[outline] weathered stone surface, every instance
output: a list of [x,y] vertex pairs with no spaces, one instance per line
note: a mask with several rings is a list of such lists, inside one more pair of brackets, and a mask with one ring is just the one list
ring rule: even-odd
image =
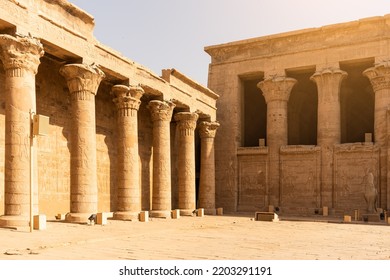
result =
[[35,151],[32,155],[29,147],[32,144],[30,128],[31,124],[31,114],[36,112],[35,81],[35,75],[40,62],[40,58],[43,54],[43,48],[41,44],[38,40],[31,38],[20,38],[7,35],[0,35],[0,60],[2,61],[5,73],[5,86],[4,90],[5,100],[5,140],[4,138],[5,149],[4,184],[5,200],[4,217],[0,217],[0,226],[8,226],[11,222],[13,225],[24,226],[28,225],[28,219],[30,211],[30,181],[36,191],[37,187],[37,170],[35,166],[31,173],[32,179],[30,176],[30,163],[32,162],[36,165],[37,161],[37,155]]
[[[176,169],[171,173],[171,156],[178,151],[171,152],[170,142],[173,108],[177,106],[177,112],[190,110],[210,122],[216,122],[216,101],[219,97],[216,93],[194,81],[176,69],[164,69],[161,76],[98,42],[93,36],[94,20],[92,16],[64,0],[53,1],[40,0],[36,1],[3,1],[0,5],[0,29],[6,34],[0,35],[0,125],[4,132],[0,137],[0,191],[0,226],[16,226],[27,225],[29,210],[29,172],[30,164],[29,147],[30,127],[29,110],[50,117],[50,130],[48,136],[34,139],[33,165],[34,207],[33,212],[45,214],[49,219],[60,213],[67,213],[67,221],[84,223],[91,214],[113,212],[117,218],[127,219],[137,217],[139,212],[153,210],[159,216],[169,216],[173,205],[178,205],[178,186],[171,187],[172,177],[177,177]],[[202,147],[196,146],[193,151],[199,153]],[[194,160],[193,166],[199,166],[199,159]],[[214,176],[210,173],[208,179],[214,182]],[[191,194],[196,195],[194,187]]]
[[283,214],[315,214],[323,207],[328,207],[330,215],[336,214],[342,217],[343,213],[357,209],[366,212],[365,189],[368,173],[374,178],[370,188],[379,195],[375,206],[386,209],[390,207],[389,152],[388,139],[390,135],[389,92],[389,54],[383,48],[389,41],[389,15],[352,22],[273,35],[206,47],[206,51],[211,57],[209,72],[209,87],[219,94],[217,117],[221,125],[215,139],[216,169],[216,203],[228,211],[265,211],[270,204],[280,208]]

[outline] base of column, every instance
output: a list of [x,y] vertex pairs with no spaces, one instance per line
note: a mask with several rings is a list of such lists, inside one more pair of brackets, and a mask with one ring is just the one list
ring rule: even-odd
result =
[[67,222],[74,223],[88,223],[89,221],[89,219],[88,218],[93,214],[89,213],[68,213],[65,218],[66,223]]
[[192,216],[196,214],[194,211],[196,209],[180,209],[180,216]]
[[154,210],[150,211],[150,217],[157,218],[161,218],[170,219],[171,217],[171,210]]
[[216,215],[216,208],[205,208],[204,210],[204,214],[207,215]]
[[29,227],[30,223],[30,218],[26,216],[14,216],[6,215],[0,217],[0,227],[9,228],[28,227]]
[[113,215],[113,219],[117,220],[138,221],[139,219],[139,215],[140,211],[136,212],[125,211],[121,211],[119,212],[115,212]]

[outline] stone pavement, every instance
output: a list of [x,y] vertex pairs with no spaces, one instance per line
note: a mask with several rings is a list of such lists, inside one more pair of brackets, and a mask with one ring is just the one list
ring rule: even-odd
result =
[[255,221],[249,216],[207,216],[203,217],[182,217],[176,220],[153,219],[146,223],[125,221],[109,220],[106,226],[73,224],[55,221],[47,222],[47,230],[34,232],[0,229],[0,259],[5,260],[83,260],[118,260],[123,259],[156,260],[160,259],[173,260],[237,260],[250,259],[287,260],[292,259],[299,260],[334,259],[390,260],[390,226],[380,225],[332,223],[321,221],[294,221],[282,220],[278,222],[263,222]]

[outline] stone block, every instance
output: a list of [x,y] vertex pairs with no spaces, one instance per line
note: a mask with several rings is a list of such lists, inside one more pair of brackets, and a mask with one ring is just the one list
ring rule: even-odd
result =
[[355,211],[354,209],[354,220],[356,221],[360,220],[360,212],[357,208]]
[[108,213],[103,212],[101,213],[97,213],[96,222],[96,224],[101,225],[106,225],[107,223],[107,221]]
[[363,215],[362,216],[364,221],[367,222],[380,222],[380,215],[378,214],[365,214]]
[[352,220],[350,215],[344,215],[344,222],[346,223],[350,223]]
[[265,145],[265,140],[266,139],[263,138],[259,139],[259,145],[260,147],[264,147]]
[[365,142],[367,143],[371,143],[372,141],[372,133],[365,133]]
[[389,224],[390,226],[390,217],[388,217],[387,220],[387,224]]
[[268,212],[275,212],[275,207],[273,205],[269,205],[268,208]]
[[272,212],[256,212],[255,215],[255,220],[258,221],[265,221],[274,222],[279,221],[278,215],[276,213]]
[[147,211],[142,211],[141,213],[140,211],[139,217],[139,221],[142,222],[148,222],[149,220],[149,212]]
[[218,208],[216,209],[217,211],[217,215],[223,215],[223,208]]
[[66,216],[66,214],[59,214],[61,213],[58,214],[55,216],[56,220],[65,220]]
[[327,206],[324,206],[323,209],[323,216],[328,216],[329,214],[329,210]]
[[174,209],[176,210],[172,210],[171,215],[173,220],[174,219],[179,219],[180,217],[180,210],[178,209]]
[[196,213],[198,217],[204,217],[204,208],[201,208],[197,209]]
[[35,215],[33,218],[33,228],[36,230],[45,230],[46,228],[46,215]]

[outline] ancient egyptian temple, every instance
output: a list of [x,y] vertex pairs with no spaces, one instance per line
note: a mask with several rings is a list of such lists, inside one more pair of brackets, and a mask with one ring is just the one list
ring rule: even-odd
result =
[[[94,18],[65,0],[0,0],[0,129],[0,227],[15,227],[28,225],[31,205],[34,213],[53,217],[59,213],[68,213],[65,218],[71,222],[85,222],[91,214],[99,212],[113,212],[113,218],[127,220],[137,219],[140,211],[150,211],[151,217],[170,217],[172,209],[180,209],[182,215],[190,215],[199,206],[212,215],[215,211],[215,200],[214,139],[218,126],[216,119],[216,104],[217,94],[199,84],[175,69],[165,69],[158,75],[99,42],[93,36]],[[46,135],[35,134],[35,119],[39,125],[48,116]]]
[[215,141],[216,175],[216,195],[218,205],[229,211],[255,211],[272,206],[285,214],[316,214],[326,207],[330,214],[341,215],[356,210],[372,212],[389,209],[390,201],[390,15],[344,23],[245,40],[207,47],[204,49],[212,58],[209,73],[209,88],[220,95],[217,104],[217,118],[220,124]]
[[221,210],[232,213],[274,210],[283,215],[314,215],[326,210],[331,215],[344,215],[356,210],[373,213],[390,208],[390,87],[390,15],[205,47],[211,58],[207,88],[175,69],[165,69],[157,74],[97,41],[93,34],[95,22],[92,16],[65,0],[0,0],[0,157],[0,227],[28,226],[30,216],[39,214],[51,217],[64,212],[67,222],[86,222],[92,213],[110,213],[114,219],[136,220],[147,211],[151,217],[170,218],[174,210],[182,215],[193,215],[194,209],[203,209],[205,214],[214,215]]

